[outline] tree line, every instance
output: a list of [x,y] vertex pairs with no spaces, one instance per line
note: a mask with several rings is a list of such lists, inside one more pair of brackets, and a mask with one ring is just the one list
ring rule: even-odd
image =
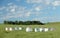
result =
[[4,24],[8,24],[19,25],[43,25],[45,24],[39,21],[4,21]]

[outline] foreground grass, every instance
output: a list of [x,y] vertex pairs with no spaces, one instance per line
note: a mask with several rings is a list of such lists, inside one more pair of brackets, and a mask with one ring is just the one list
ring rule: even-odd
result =
[[25,32],[25,29],[22,31],[17,31],[7,32],[3,29],[6,27],[19,27],[19,26],[24,28],[29,27],[27,26],[29,25],[8,25],[0,24],[0,38],[60,38],[60,23],[52,23],[52,24],[40,25],[32,25],[34,26],[31,25],[28,26],[32,27],[32,28],[39,27],[52,27],[56,29],[55,31],[49,32],[51,31],[47,32]]

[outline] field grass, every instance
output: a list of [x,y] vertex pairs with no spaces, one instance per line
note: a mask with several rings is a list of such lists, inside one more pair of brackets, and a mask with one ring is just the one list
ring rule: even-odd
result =
[[[0,38],[60,38],[60,23],[48,23],[50,24],[42,25],[10,25],[4,24],[0,24]],[[38,27],[51,27],[55,28],[55,31],[42,32],[25,32],[25,29],[22,31],[17,31],[7,32],[3,29],[6,27],[19,27],[19,26],[24,28],[28,27],[29,26],[33,28]]]

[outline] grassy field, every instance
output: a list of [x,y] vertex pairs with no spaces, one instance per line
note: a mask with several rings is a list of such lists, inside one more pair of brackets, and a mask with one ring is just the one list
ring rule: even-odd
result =
[[38,27],[51,27],[55,28],[55,31],[42,32],[25,32],[25,29],[22,31],[17,31],[7,32],[3,29],[6,27],[20,27],[18,26],[25,28],[28,26],[29,25],[8,25],[0,24],[0,38],[60,38],[60,23],[48,23],[50,24],[42,25],[32,25],[34,26],[30,25],[29,26],[33,28]]

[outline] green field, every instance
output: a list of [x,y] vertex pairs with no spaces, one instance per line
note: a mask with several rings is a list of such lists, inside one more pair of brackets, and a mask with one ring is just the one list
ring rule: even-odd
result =
[[[60,38],[60,23],[48,23],[50,24],[42,25],[9,25],[5,24],[4,26],[4,24],[0,24],[0,38]],[[3,29],[6,27],[19,27],[19,26],[24,28],[28,27],[27,26],[33,27],[31,28],[40,27],[51,27],[55,28],[55,31],[42,32],[25,32],[25,29],[22,31],[17,31],[7,32]]]

